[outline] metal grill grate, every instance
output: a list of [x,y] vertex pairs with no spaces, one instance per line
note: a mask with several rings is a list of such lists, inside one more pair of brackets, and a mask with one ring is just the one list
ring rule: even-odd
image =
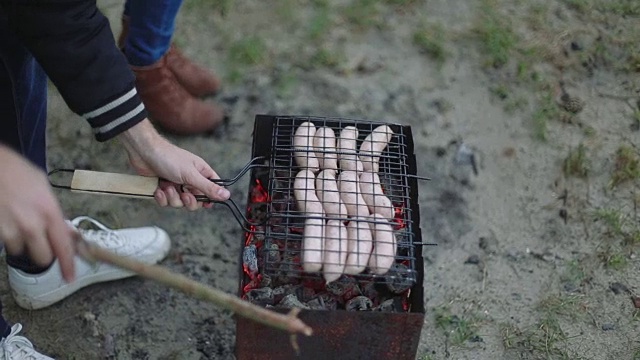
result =
[[[409,287],[417,281],[416,253],[412,207],[410,177],[415,177],[415,161],[411,164],[408,148],[409,134],[405,133],[406,127],[399,125],[357,120],[311,117],[275,117],[271,134],[254,134],[254,138],[271,136],[267,190],[269,197],[266,213],[270,215],[264,229],[265,249],[279,249],[279,256],[272,256],[270,251],[262,251],[261,260],[264,273],[272,277],[315,278],[322,276],[322,271],[304,271],[302,266],[303,236],[305,221],[314,215],[306,213],[298,206],[294,192],[295,177],[303,169],[295,159],[301,155],[300,148],[294,147],[294,136],[298,128],[305,122],[310,122],[318,129],[324,127],[331,129],[338,138],[342,130],[349,125],[358,128],[357,149],[359,149],[366,137],[380,125],[388,125],[394,133],[380,156],[378,174],[384,193],[393,205],[393,217],[390,221],[397,246],[394,263],[389,272],[382,276],[375,275],[370,268],[353,276],[359,279],[374,280],[378,282],[401,282]],[[337,219],[344,222],[351,221],[361,221],[365,223],[380,223],[376,218],[344,216]],[[328,148],[307,153],[322,156],[330,154],[342,156],[338,149]],[[325,222],[330,219],[326,212],[316,217]],[[370,212],[381,212],[374,205]],[[337,176],[344,170],[338,169]]]

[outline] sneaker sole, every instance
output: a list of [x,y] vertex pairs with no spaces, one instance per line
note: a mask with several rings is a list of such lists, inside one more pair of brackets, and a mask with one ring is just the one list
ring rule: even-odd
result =
[[54,304],[62,300],[83,288],[94,284],[122,279],[135,276],[135,273],[128,272],[123,270],[114,270],[114,271],[99,273],[87,276],[75,281],[72,283],[48,293],[42,294],[36,297],[30,297],[19,294],[12,290],[13,297],[18,306],[24,309],[31,310],[36,310],[45,308]]
[[[86,276],[56,290],[33,297],[28,296],[16,293],[10,285],[13,297],[17,305],[22,308],[28,310],[37,310],[45,308],[54,304],[62,300],[85,287],[95,284],[112,281],[136,276],[136,273],[117,268],[107,272],[102,272]],[[150,264],[155,264],[162,260],[167,256],[170,249],[170,244],[169,242],[167,248],[162,250],[162,255],[156,259],[151,259]]]

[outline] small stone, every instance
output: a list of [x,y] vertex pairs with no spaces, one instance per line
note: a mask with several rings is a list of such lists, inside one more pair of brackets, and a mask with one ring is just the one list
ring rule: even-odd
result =
[[567,282],[563,284],[563,286],[564,290],[569,293],[576,293],[580,292],[580,290],[578,286],[571,282]]
[[575,114],[576,114],[582,111],[585,105],[585,102],[581,99],[577,97],[571,96],[566,93],[562,95],[561,99],[563,108],[568,112]]
[[574,51],[579,51],[583,50],[583,46],[582,45],[579,41],[574,41],[576,40],[572,41],[570,45],[571,45],[571,50]]
[[469,340],[471,342],[475,342],[475,343],[479,342],[483,342],[483,338],[478,335],[476,335],[472,336]]
[[490,254],[496,254],[498,251],[498,242],[493,231],[489,231],[491,232],[486,236],[480,236],[478,245],[485,253]]
[[618,282],[613,282],[615,283],[610,283],[609,287],[612,292],[617,295],[618,295],[624,292],[625,293],[630,293],[629,289],[623,284]]
[[610,331],[615,330],[615,325],[610,323],[607,323],[602,325],[602,330],[605,331]]
[[463,263],[465,264],[469,264],[476,265],[480,263],[481,261],[480,257],[477,255],[472,255],[467,258],[467,260]]

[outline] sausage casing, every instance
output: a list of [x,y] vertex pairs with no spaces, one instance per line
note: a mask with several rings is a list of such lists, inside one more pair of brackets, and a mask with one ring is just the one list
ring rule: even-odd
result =
[[338,140],[337,146],[338,152],[338,156],[341,170],[355,171],[359,173],[363,171],[363,165],[357,154],[357,141],[359,132],[357,128],[353,126],[348,126],[341,130]]
[[373,214],[370,218],[376,222],[369,223],[373,236],[373,249],[368,265],[373,273],[380,275],[384,274],[388,271],[395,261],[396,249],[396,239],[391,225],[388,220],[386,220],[384,216],[379,214]]
[[336,140],[335,133],[330,127],[321,127],[316,130],[313,140],[313,145],[316,156],[318,160],[320,169],[329,169],[338,171]]
[[340,197],[345,205],[349,216],[354,217],[369,215],[369,211],[362,195],[358,184],[359,180],[357,173],[354,171],[342,171],[338,177],[338,188],[340,192]]
[[315,172],[319,170],[319,163],[313,150],[313,140],[316,130],[316,128],[314,124],[310,122],[304,122],[295,131],[293,139],[294,155],[297,165],[303,169],[307,168]]
[[370,214],[377,213],[388,219],[393,219],[395,214],[394,207],[391,201],[384,193],[380,181],[379,174],[366,171],[360,175],[360,180],[359,184],[362,196],[369,209]]
[[371,231],[367,221],[362,221],[367,219],[367,217],[363,217],[361,218],[353,218],[347,226],[347,238],[348,236],[347,249],[348,253],[344,271],[345,274],[354,275],[364,271],[368,263],[373,246],[373,240]]
[[359,156],[363,164],[364,171],[375,172],[379,172],[379,159],[382,152],[387,146],[393,135],[392,129],[386,125],[382,125],[377,127],[365,138],[360,147]]
[[323,274],[327,283],[337,280],[343,273],[347,257],[347,244],[348,240],[347,227],[339,220],[331,219],[327,221],[324,229],[325,233],[324,251],[323,256]]
[[337,184],[334,170],[322,170],[317,176],[315,182],[316,194],[322,204],[324,211],[328,217],[335,218],[346,218],[348,215],[346,206],[341,199],[339,190]]

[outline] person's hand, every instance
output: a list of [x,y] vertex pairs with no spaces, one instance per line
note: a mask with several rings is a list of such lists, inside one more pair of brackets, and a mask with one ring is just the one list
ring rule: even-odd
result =
[[[173,183],[161,184],[154,194],[155,199],[160,206],[186,207],[190,210],[196,210],[204,205],[196,200],[194,194],[203,194],[213,200],[225,200],[229,198],[230,194],[228,190],[213,183],[208,179],[219,179],[217,173],[201,158],[187,151],[172,144],[158,134],[149,121],[145,120],[119,135],[127,151],[130,163],[140,175],[149,176],[157,176]],[[181,192],[175,185],[185,185],[189,191]]]
[[75,249],[73,245],[74,231],[65,221],[60,207],[53,193],[44,173],[8,148],[0,145],[0,163],[4,167],[0,174],[0,240],[4,243],[7,253],[13,255],[19,255],[27,251],[31,259],[40,266],[47,266],[52,263],[54,256],[58,258],[63,276],[68,283],[74,279],[74,261]]

